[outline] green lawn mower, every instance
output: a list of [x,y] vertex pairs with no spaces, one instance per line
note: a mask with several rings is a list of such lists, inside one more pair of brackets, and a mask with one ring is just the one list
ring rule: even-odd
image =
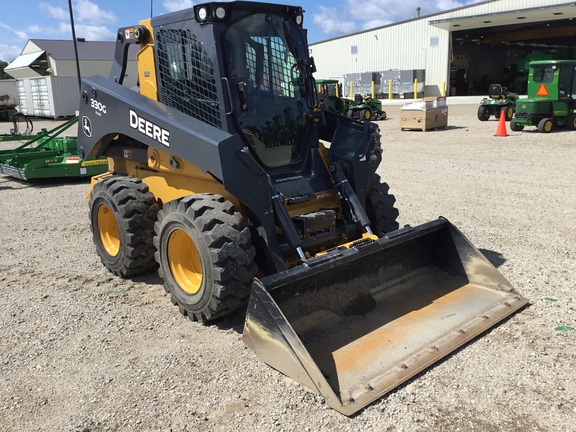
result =
[[478,119],[481,121],[488,121],[492,115],[497,119],[499,119],[501,115],[504,115],[506,121],[510,121],[513,117],[516,107],[516,102],[520,96],[515,93],[509,92],[507,88],[503,87],[499,84],[491,84],[488,89],[489,96],[482,99],[478,112]]
[[386,112],[382,110],[382,104],[380,100],[367,96],[363,98],[360,94],[356,94],[354,100],[342,97],[342,86],[338,80],[326,79],[317,79],[316,82],[318,93],[318,98],[324,109],[341,115],[345,115],[351,119],[362,120],[382,120],[386,119]]
[[386,112],[382,110],[382,104],[380,100],[366,96],[363,98],[360,94],[356,94],[354,100],[348,100],[348,108],[346,112],[347,117],[359,120],[383,120],[387,118]]

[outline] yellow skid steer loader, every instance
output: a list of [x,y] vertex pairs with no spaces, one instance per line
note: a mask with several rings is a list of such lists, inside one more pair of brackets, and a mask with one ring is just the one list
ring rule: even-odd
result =
[[[317,98],[314,60],[309,54],[302,8],[242,1],[206,3],[119,29],[114,64],[109,78],[94,76],[82,79],[78,150],[81,158],[108,156],[109,172],[93,178],[88,197],[93,238],[102,263],[115,275],[127,277],[157,268],[171,299],[183,315],[200,322],[214,320],[247,305],[244,340],[266,363],[323,395],[330,406],[349,416],[525,305],[526,301],[456,228],[443,218],[419,226],[399,228],[394,197],[376,172],[383,156],[377,124],[357,121],[322,110]],[[123,87],[129,48],[138,48],[139,91]]]

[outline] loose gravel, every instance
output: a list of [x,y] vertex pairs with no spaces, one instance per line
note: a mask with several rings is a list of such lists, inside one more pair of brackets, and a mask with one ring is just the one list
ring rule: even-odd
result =
[[[388,119],[379,122],[385,154],[379,172],[397,198],[401,225],[416,225],[443,216],[451,221],[491,260],[520,293],[530,300],[529,306],[349,418],[327,407],[322,398],[262,363],[242,342],[243,311],[208,326],[183,319],[162,289],[160,277],[152,273],[124,280],[110,274],[101,264],[91,240],[85,195],[90,184],[83,180],[23,182],[0,175],[0,431],[397,431],[538,431],[563,432],[576,431],[576,329],[576,274],[576,133],[560,130],[545,135],[530,129],[495,138],[497,121],[477,121],[475,105],[450,105],[447,129],[427,132],[399,131],[399,106],[387,106]],[[11,125],[0,123],[0,133],[6,133]],[[16,147],[14,143],[0,143],[0,149]]]

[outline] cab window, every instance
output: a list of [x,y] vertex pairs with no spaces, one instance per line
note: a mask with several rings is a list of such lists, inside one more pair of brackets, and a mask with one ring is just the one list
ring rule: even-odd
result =
[[551,83],[553,80],[555,67],[550,66],[546,67],[535,67],[533,75],[533,81],[537,83]]

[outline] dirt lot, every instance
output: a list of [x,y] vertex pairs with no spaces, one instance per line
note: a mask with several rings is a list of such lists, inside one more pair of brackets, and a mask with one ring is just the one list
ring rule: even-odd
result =
[[[477,105],[450,105],[447,130],[414,133],[399,130],[399,106],[386,107],[389,118],[380,123],[385,152],[379,172],[397,198],[401,224],[417,225],[444,215],[467,235],[530,302],[530,306],[348,419],[326,406],[323,399],[262,363],[241,341],[243,316],[240,312],[209,327],[188,321],[172,306],[155,273],[123,281],[107,272],[97,258],[89,230],[86,181],[23,182],[0,176],[0,431],[185,431],[551,431],[576,431],[576,329],[576,293],[576,133],[562,130],[545,135],[534,131],[510,132],[508,137],[494,137],[497,121],[481,122],[476,119]],[[0,134],[11,127],[2,122]]]

